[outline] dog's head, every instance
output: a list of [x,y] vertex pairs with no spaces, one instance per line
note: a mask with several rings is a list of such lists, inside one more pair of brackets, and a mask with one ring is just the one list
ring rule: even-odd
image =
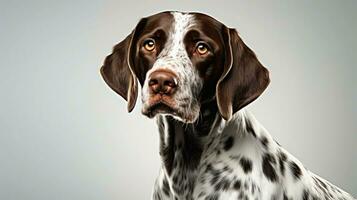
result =
[[198,13],[165,12],[141,19],[131,34],[114,47],[112,54],[107,56],[101,69],[101,73],[106,83],[127,101],[129,112],[134,108],[138,94],[138,80],[142,88],[142,113],[151,118],[159,113],[171,115],[186,123],[191,123],[197,120],[202,105],[208,102],[216,101],[219,112],[224,119],[229,120],[233,114],[260,96],[269,83],[269,73],[257,59],[253,51],[244,44],[235,29],[228,28],[223,24],[206,15]]

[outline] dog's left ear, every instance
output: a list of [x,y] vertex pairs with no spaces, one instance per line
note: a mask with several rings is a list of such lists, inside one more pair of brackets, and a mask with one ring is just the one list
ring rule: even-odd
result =
[[224,69],[216,87],[216,95],[218,107],[221,115],[225,120],[229,120],[233,114],[241,109],[259,97],[267,87],[270,81],[268,71],[258,60],[255,54],[240,38],[236,30],[224,27],[223,36],[225,43],[225,55],[226,59]]

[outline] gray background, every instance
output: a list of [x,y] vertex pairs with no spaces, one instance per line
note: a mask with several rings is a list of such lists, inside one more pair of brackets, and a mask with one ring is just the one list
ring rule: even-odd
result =
[[306,167],[356,196],[357,192],[356,137],[357,124],[356,96],[357,1],[179,1],[124,1],[85,1],[0,1],[0,103],[0,200],[48,200],[149,199],[154,180],[159,170],[158,137],[154,121],[147,119],[140,114],[140,104],[132,114],[127,114],[125,102],[105,85],[99,74],[99,68],[105,56],[110,53],[113,45],[123,39],[134,27],[139,18],[164,10],[199,11],[209,14],[231,27],[236,27],[245,41],[257,54],[261,61],[271,72],[272,83],[262,97],[248,107],[257,118],[284,147],[304,163]]

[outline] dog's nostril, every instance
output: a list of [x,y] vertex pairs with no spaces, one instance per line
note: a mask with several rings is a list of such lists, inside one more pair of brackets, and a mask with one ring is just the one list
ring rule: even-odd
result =
[[156,79],[151,79],[149,82],[149,86],[157,85],[158,84],[158,80]]
[[165,86],[170,86],[168,87],[175,88],[176,86],[176,84],[174,79],[170,79],[172,80],[165,80],[164,83]]

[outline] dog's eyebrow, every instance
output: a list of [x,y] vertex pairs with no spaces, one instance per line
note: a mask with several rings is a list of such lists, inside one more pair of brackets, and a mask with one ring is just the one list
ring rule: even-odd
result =
[[167,31],[164,31],[166,30],[162,27],[158,27],[156,28],[151,30],[149,29],[145,29],[141,35],[140,36],[141,38],[154,37],[159,33],[164,33],[165,35]]

